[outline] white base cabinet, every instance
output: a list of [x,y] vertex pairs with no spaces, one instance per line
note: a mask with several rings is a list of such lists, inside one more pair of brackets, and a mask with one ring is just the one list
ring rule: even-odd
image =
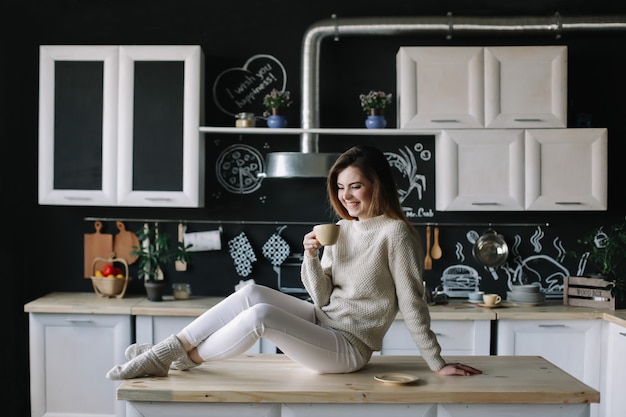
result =
[[603,336],[604,346],[602,354],[603,362],[602,366],[601,399],[600,405],[602,417],[618,417],[624,414],[626,407],[626,397],[624,394],[624,389],[626,385],[626,328],[622,327],[610,322],[603,322]]
[[[433,320],[430,327],[436,335],[442,349],[442,355],[490,355],[490,336],[491,320]],[[406,327],[403,320],[395,320],[383,340],[382,355],[420,355],[419,350]]]
[[31,313],[29,317],[31,397],[31,416],[66,417],[125,417],[125,403],[116,400],[116,389],[119,383],[106,379],[105,375],[113,366],[125,362],[124,350],[131,343],[132,333],[132,315],[65,314],[53,314]]
[[[581,381],[595,389],[600,390],[600,377],[602,334],[602,320],[514,320],[498,319],[497,336],[497,355],[536,356],[541,356]],[[598,404],[591,404],[591,417],[600,416]]]

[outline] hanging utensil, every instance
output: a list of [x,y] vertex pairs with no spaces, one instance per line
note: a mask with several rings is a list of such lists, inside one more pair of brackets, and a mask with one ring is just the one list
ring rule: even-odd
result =
[[133,254],[139,247],[139,242],[137,237],[133,232],[126,230],[125,224],[121,221],[116,221],[116,225],[119,231],[117,235],[114,236],[113,241],[113,250],[117,257],[125,259],[128,264],[132,264],[137,260],[138,256]]
[[[185,227],[182,223],[178,223],[178,247],[183,247],[184,249],[184,237]],[[175,259],[175,270],[178,271],[186,271],[187,269],[187,263],[183,260],[179,259]]]
[[94,259],[98,257],[107,258],[110,256],[113,251],[113,234],[100,233],[104,224],[100,221],[95,221],[94,223],[95,233],[88,233],[84,235],[84,274],[85,278],[90,278],[93,274],[92,264]]
[[427,270],[431,270],[432,268],[432,259],[430,253],[431,248],[430,244],[431,236],[431,226],[427,226],[426,229],[426,255],[424,261],[424,269]]
[[431,250],[431,256],[433,260],[437,260],[441,258],[442,256],[442,250],[439,244],[439,229],[438,227],[434,227],[434,241],[433,246]]
[[[159,245],[158,232],[158,224],[156,221],[154,226],[155,232],[154,234],[155,238],[155,248],[158,254]],[[164,275],[162,270],[160,266],[157,266],[157,269],[156,280],[162,280],[164,279]]]

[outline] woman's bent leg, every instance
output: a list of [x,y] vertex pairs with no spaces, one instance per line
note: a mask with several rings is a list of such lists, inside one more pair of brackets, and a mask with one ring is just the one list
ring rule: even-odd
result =
[[197,318],[179,332],[179,338],[193,347],[197,346],[208,337],[229,323],[241,313],[253,306],[261,303],[275,305],[295,316],[311,322],[315,322],[315,311],[311,303],[264,286],[253,284],[246,286],[235,292]]
[[257,304],[238,315],[226,325],[216,331],[197,347],[198,354],[206,361],[213,361],[227,359],[243,353],[251,347],[259,338],[263,337],[271,341],[284,353],[295,361],[308,368],[320,373],[339,373],[352,372],[361,368],[366,363],[356,349],[339,333],[330,329],[315,324],[313,320],[302,318],[287,311],[279,305],[263,304]]

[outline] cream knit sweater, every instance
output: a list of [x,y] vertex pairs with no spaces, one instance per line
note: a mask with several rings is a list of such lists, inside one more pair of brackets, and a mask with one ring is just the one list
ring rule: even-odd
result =
[[320,324],[336,329],[346,336],[367,359],[373,352],[381,350],[383,338],[399,310],[407,327],[426,362],[434,372],[446,365],[440,354],[441,349],[435,335],[430,329],[430,317],[428,307],[423,298],[423,252],[420,241],[415,239],[405,223],[383,215],[370,219],[357,221],[340,219],[340,234],[338,242],[334,245],[325,247],[321,259],[305,257],[302,266],[302,281],[316,307],[317,320]]

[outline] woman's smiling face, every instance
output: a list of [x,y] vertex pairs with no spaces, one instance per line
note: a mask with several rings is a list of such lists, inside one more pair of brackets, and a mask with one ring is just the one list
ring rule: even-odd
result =
[[372,184],[362,173],[360,169],[352,166],[348,166],[337,174],[338,198],[351,216],[360,219],[365,219],[369,217],[369,212],[372,200],[373,189]]

